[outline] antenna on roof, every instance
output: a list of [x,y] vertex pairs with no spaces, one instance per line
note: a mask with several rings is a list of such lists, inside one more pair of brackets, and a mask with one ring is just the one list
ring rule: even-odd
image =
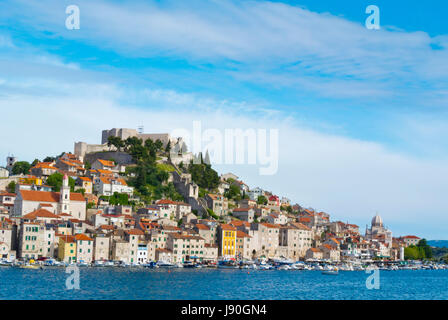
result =
[[142,125],[138,127],[138,132],[139,134],[143,134],[144,132],[144,126]]

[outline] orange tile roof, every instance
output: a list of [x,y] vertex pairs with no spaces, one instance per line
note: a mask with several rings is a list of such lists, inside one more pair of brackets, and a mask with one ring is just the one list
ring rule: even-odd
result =
[[[24,201],[45,202],[59,202],[60,197],[60,193],[58,192],[35,191],[33,190],[21,190],[19,191]],[[84,196],[80,193],[70,193],[70,200],[73,201],[85,202]]]
[[74,240],[76,240],[74,236],[70,235],[59,235],[60,239],[61,239],[66,243],[72,243],[76,241]]
[[246,237],[251,238],[251,236],[250,236],[246,233],[242,231],[238,230],[237,231],[237,238],[244,238]]
[[207,226],[203,224],[196,224],[196,227],[201,230],[209,230],[211,229]]
[[93,239],[84,234],[78,234],[74,236],[77,241],[83,241],[81,240],[88,241],[93,241]]
[[144,235],[144,232],[142,230],[138,229],[132,229],[124,231],[130,235]]
[[113,161],[106,160],[100,159],[97,160],[104,166],[109,167],[114,167],[115,165]]
[[220,225],[221,229],[226,230],[236,231],[236,227],[233,226],[229,224],[222,224]]
[[97,170],[91,170],[92,173],[96,172],[106,175],[114,175],[114,173],[112,171],[108,170],[99,169]]
[[259,223],[262,225],[268,228],[279,228],[280,226],[275,224],[267,223]]
[[59,216],[54,214],[47,210],[43,209],[38,209],[22,217],[24,219],[29,220],[33,220],[39,218],[47,218],[58,219],[61,217]]
[[110,184],[113,182],[111,181],[116,181],[120,183],[121,185],[126,186],[127,186],[127,184],[125,180],[121,178],[104,177],[100,177],[100,180],[105,184]]
[[106,230],[112,230],[116,228],[112,225],[102,225],[98,228]]
[[229,224],[234,226],[236,227],[244,225],[244,226],[249,227],[250,225],[250,223],[246,221],[238,220],[232,220]]
[[303,224],[302,223],[292,222],[291,224],[295,227],[299,229],[310,231],[312,229]]
[[167,199],[163,199],[156,201],[156,204],[172,204],[176,205],[177,203],[171,200]]

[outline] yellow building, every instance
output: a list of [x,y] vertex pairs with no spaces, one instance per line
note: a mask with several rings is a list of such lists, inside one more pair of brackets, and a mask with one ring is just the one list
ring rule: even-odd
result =
[[70,235],[65,235],[67,236],[60,236],[59,240],[58,257],[59,260],[62,261],[69,263],[73,263],[76,262],[76,241],[75,237]]
[[236,247],[237,231],[236,227],[232,226],[228,224],[221,224],[219,227],[219,232],[218,239],[220,251],[220,257],[235,258],[236,254]]
[[85,193],[90,194],[94,193],[93,192],[93,183],[91,179],[87,177],[79,177],[77,181],[76,180],[78,188],[81,188],[85,190]]
[[39,178],[35,176],[31,175],[27,175],[27,176],[20,178],[19,181],[20,184],[32,184],[38,186],[42,186],[43,182],[42,179]]

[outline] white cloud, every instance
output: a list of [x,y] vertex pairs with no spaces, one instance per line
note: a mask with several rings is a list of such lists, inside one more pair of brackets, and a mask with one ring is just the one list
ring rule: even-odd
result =
[[[285,84],[294,85],[298,82],[310,90],[337,97],[370,96],[404,94],[403,82],[415,88],[424,81],[433,81],[425,85],[436,86],[437,81],[448,77],[448,52],[446,36],[430,37],[426,32],[406,32],[384,27],[379,31],[368,30],[360,23],[355,23],[327,13],[315,13],[299,7],[285,4],[259,1],[215,1],[211,2],[197,1],[187,5],[177,2],[159,3],[155,1],[111,3],[104,1],[79,1],[82,25],[79,31],[65,30],[61,22],[65,18],[61,3],[51,0],[42,0],[31,5],[26,1],[26,10],[21,10],[19,15],[29,19],[29,23],[43,30],[49,29],[57,35],[70,39],[76,39],[132,57],[172,56],[185,58],[197,63],[209,62],[225,66],[230,61],[236,61],[248,65],[256,65],[257,71],[267,74],[266,79],[275,81],[279,75]],[[232,66],[238,72],[243,73],[238,64]],[[316,83],[326,78],[327,85]],[[352,87],[352,91],[346,89],[347,82]],[[327,90],[338,86],[342,89]],[[435,44],[439,50],[432,50]]]
[[[218,102],[208,112],[199,112],[195,104],[199,100],[173,92],[165,93],[148,91],[149,96],[154,95],[158,101],[168,98],[167,104],[191,105],[191,112],[181,112],[164,108],[147,110],[121,105],[114,98],[98,95],[95,87],[86,88],[74,86],[66,97],[34,97],[18,96],[0,100],[0,108],[5,121],[0,136],[0,150],[5,153],[11,152],[23,159],[31,160],[72,150],[74,141],[85,141],[99,144],[101,130],[114,127],[136,127],[143,124],[147,132],[170,132],[176,128],[191,128],[193,120],[201,120],[205,128],[280,128],[280,157],[278,174],[271,176],[258,176],[258,166],[221,166],[220,170],[233,170],[252,186],[260,186],[286,196],[304,205],[327,211],[335,217],[366,224],[377,210],[389,225],[400,232],[421,234],[422,229],[431,237],[443,237],[443,230],[439,227],[447,224],[445,193],[448,187],[448,167],[436,161],[423,160],[395,153],[375,143],[324,134],[304,128],[299,128],[293,123],[281,117],[252,118],[245,113],[237,113],[225,108],[225,104]],[[402,222],[410,224],[405,231],[402,227]],[[214,100],[209,100],[210,108]]]

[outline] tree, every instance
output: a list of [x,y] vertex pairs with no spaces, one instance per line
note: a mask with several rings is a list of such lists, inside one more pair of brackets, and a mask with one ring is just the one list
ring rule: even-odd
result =
[[25,161],[21,161],[15,163],[12,169],[12,174],[15,175],[24,174],[28,174],[31,168],[31,164]]
[[158,138],[155,142],[155,146],[157,151],[161,151],[163,147],[163,144],[161,140],[159,139]]
[[[62,186],[63,180],[63,176],[61,173],[57,172],[48,177],[46,183],[49,186],[51,186],[54,192],[59,192]],[[71,192],[74,192],[75,182],[75,180],[70,177],[69,178],[69,184]]]
[[423,258],[430,259],[433,257],[433,253],[431,247],[427,244],[427,240],[426,239],[422,239],[418,242],[417,246],[419,249],[419,250],[423,252]]
[[237,201],[241,200],[241,195],[240,188],[236,185],[230,185],[229,190],[228,189],[225,193],[225,196],[230,199],[233,199]]
[[167,146],[166,144],[165,152],[169,153],[171,150],[171,141],[168,141]]
[[90,209],[95,208],[95,203],[91,202],[90,201],[87,205],[87,209]]
[[16,184],[16,182],[15,181],[11,181],[7,186],[6,188],[8,192],[13,193],[15,192]]
[[188,168],[189,173],[192,175],[192,179],[199,187],[210,190],[214,189],[218,187],[220,181],[219,176],[217,172],[211,168],[211,165],[203,164],[194,164],[191,162]]
[[44,161],[42,162],[52,162],[56,160],[55,157],[48,156],[42,160]]
[[35,159],[31,164],[32,168],[33,167],[39,163],[40,161],[37,159]]
[[257,200],[257,204],[262,205],[266,205],[268,202],[268,200],[265,196],[261,195],[259,196],[258,196]]
[[404,250],[404,255],[406,260],[416,260],[420,259],[420,253],[417,247],[412,245],[407,247]]
[[117,150],[117,151],[121,151],[121,150],[125,145],[124,141],[119,137],[113,136],[109,136],[108,139],[108,144],[107,142],[108,147],[114,146]]
[[101,196],[100,198],[108,201],[110,205],[129,205],[129,196],[128,194],[115,192],[112,196]]

